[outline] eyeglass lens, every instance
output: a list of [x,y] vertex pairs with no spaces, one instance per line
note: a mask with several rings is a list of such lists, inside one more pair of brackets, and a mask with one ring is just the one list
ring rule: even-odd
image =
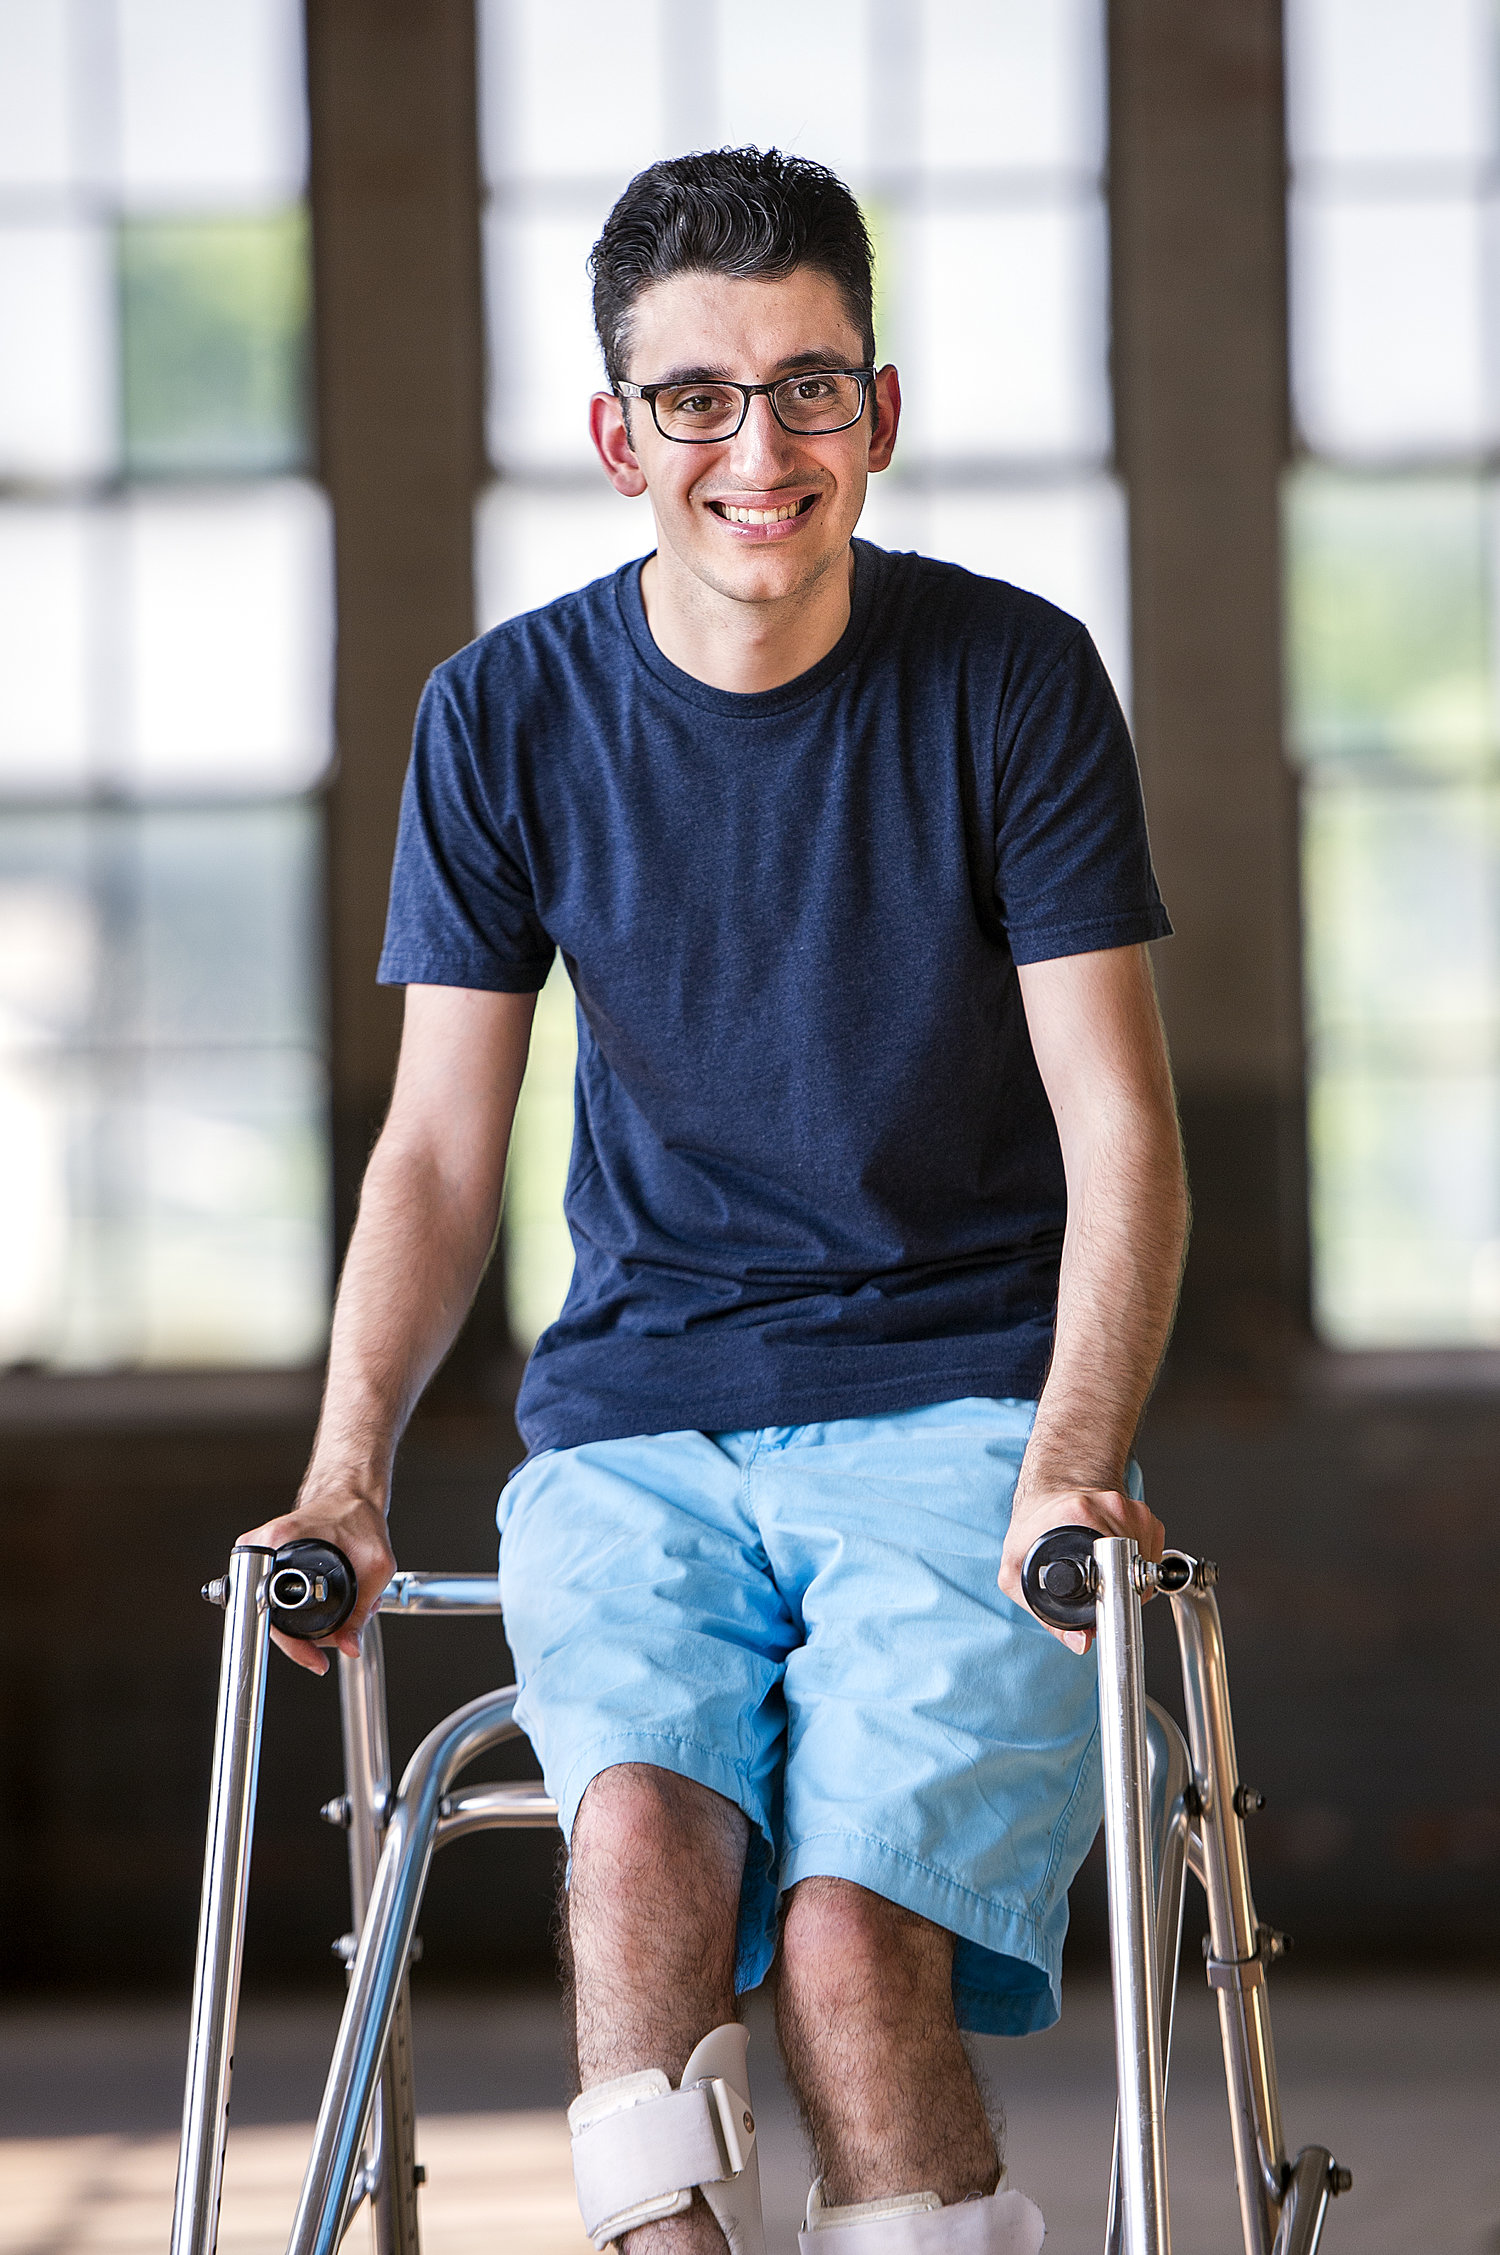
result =
[[[769,395],[780,423],[793,431],[811,434],[832,432],[850,426],[858,419],[862,405],[862,385],[858,376],[820,371],[787,378]],[[706,381],[663,388],[653,402],[658,427],[670,438],[710,440],[730,435],[740,423],[745,405],[741,391],[727,384]]]

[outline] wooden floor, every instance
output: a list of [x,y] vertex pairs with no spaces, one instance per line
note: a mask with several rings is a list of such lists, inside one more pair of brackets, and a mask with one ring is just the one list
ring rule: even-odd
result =
[[[1395,1979],[1320,1983],[1287,1977],[1276,1984],[1275,2019],[1289,2145],[1327,2143],[1355,2171],[1356,2189],[1331,2210],[1322,2255],[1495,2255],[1500,2248],[1500,1985]],[[122,2008],[0,2014],[0,2255],[159,2255],[168,2241],[184,2019],[179,2011]],[[566,2073],[555,2004],[547,1997],[417,1998],[423,2244],[434,2255],[587,2255],[572,2197],[565,2119]],[[1098,1984],[1075,1984],[1061,2028],[1021,2045],[981,2044],[980,2068],[1006,2112],[1011,2173],[1048,2216],[1047,2255],[1099,2255],[1111,2133],[1108,1997]],[[225,2255],[281,2255],[308,2146],[310,2118],[338,2004],[333,2000],[246,2008],[238,2043],[237,2114],[229,2149],[220,2247]],[[1181,2000],[1168,2134],[1177,2255],[1240,2255],[1228,2137],[1210,2001],[1195,1988]],[[791,2255],[808,2171],[791,2103],[773,2068],[770,2028],[751,2012],[770,2255]],[[364,2255],[368,2229],[361,2220],[347,2244]]]

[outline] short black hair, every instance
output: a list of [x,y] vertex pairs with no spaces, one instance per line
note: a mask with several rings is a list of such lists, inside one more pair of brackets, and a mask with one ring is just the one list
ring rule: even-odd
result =
[[625,378],[631,307],[645,289],[678,273],[701,272],[742,278],[779,279],[806,265],[827,274],[839,290],[868,364],[875,363],[872,244],[859,205],[846,185],[827,166],[779,151],[746,146],[693,153],[654,163],[637,175],[618,198],[590,255],[595,323],[611,387]]

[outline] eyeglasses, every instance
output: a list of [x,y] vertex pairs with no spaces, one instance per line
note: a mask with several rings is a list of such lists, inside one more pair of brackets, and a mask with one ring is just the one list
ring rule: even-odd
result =
[[719,378],[672,384],[637,385],[622,380],[614,389],[618,398],[646,400],[659,433],[677,443],[715,443],[734,437],[742,427],[752,398],[764,394],[780,427],[795,435],[827,435],[853,426],[863,414],[868,387],[876,370],[869,368],[814,370],[787,377],[773,384],[744,384]]

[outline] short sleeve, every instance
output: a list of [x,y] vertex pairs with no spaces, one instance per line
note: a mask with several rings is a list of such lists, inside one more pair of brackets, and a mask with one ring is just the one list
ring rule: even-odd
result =
[[378,973],[379,983],[453,985],[500,992],[533,992],[544,984],[554,955],[553,943],[540,922],[526,865],[516,780],[489,748],[482,774],[473,731],[440,675],[432,677],[422,697],[402,800],[384,943]]
[[1080,628],[1029,696],[1021,694],[1012,713],[1002,709],[997,750],[995,897],[1017,965],[1134,944],[1171,934],[1153,873],[1139,776],[1129,732],[1111,683],[1088,634]]

